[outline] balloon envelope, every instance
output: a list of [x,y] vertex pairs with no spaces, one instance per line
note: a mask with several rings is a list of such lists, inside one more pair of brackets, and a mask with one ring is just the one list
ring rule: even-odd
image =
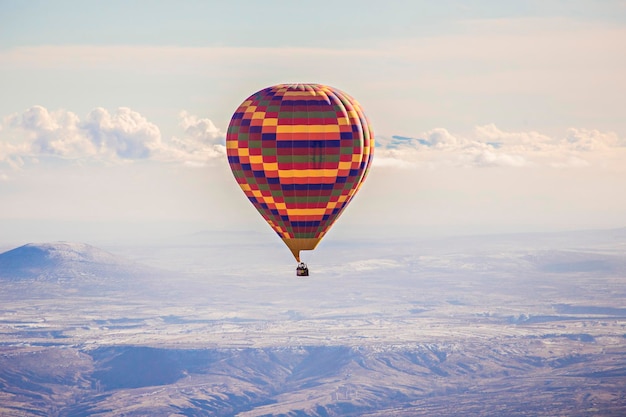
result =
[[300,250],[313,250],[354,196],[366,176],[372,160],[374,143],[371,127],[358,102],[342,91],[321,84],[281,84],[261,90],[247,98],[235,112],[228,127],[226,143],[229,163],[238,184],[259,212],[291,250],[296,260],[300,262]]

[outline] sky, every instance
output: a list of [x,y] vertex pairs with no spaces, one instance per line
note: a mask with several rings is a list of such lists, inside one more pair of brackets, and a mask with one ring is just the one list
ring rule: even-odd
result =
[[311,82],[327,84],[349,93],[361,103],[374,129],[377,145],[370,174],[356,197],[325,239],[352,239],[612,228],[626,227],[626,2],[622,0],[517,1],[315,1],[117,1],[97,2],[0,0],[0,243],[17,245],[35,241],[146,241],[212,230],[250,231],[278,239],[237,187],[225,158],[225,133],[233,112],[251,93],[278,83]]

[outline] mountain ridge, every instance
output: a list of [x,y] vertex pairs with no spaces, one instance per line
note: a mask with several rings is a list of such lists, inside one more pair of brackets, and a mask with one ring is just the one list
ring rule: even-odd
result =
[[147,268],[124,258],[85,243],[58,241],[60,242],[31,243],[0,253],[0,279],[17,280],[24,280],[55,281],[61,278],[65,279],[96,278],[116,278],[134,276],[141,272],[145,272]]

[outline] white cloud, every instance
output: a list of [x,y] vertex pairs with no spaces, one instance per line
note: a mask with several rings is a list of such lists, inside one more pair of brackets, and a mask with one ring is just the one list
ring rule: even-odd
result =
[[225,142],[225,133],[218,129],[210,119],[198,117],[190,114],[186,111],[182,111],[179,115],[179,124],[186,134],[182,137],[172,137],[170,141],[170,145],[162,150],[162,157],[165,159],[172,159],[181,161],[188,166],[203,166],[209,161],[216,158],[225,158],[226,153]]
[[377,150],[375,156],[374,161],[375,167],[388,167],[404,169],[414,168],[416,165],[408,161],[397,155],[399,151],[393,150]]
[[63,157],[75,157],[83,155],[91,155],[95,153],[94,147],[81,131],[79,124],[79,119],[74,113],[63,110],[52,112],[41,106],[34,106],[19,114],[13,114],[6,119],[7,125],[15,130],[21,131],[22,135],[18,140],[18,145],[14,146],[12,154],[19,158],[21,153],[26,154],[38,154],[55,155]]
[[190,165],[202,165],[212,158],[225,156],[224,135],[211,120],[180,112],[180,126],[185,134],[180,137],[173,137],[168,141],[163,140],[159,127],[134,110],[126,107],[121,107],[112,112],[100,107],[93,110],[82,120],[75,114],[66,110],[50,111],[44,107],[36,105],[19,114],[13,114],[4,118],[5,129],[0,132],[0,160],[12,168],[18,168],[24,165],[24,157],[34,162],[38,156],[52,156],[69,159],[96,159],[110,161],[152,159],[171,162],[178,162]]
[[98,152],[104,154],[112,152],[122,159],[142,159],[149,158],[153,150],[161,147],[161,134],[159,128],[137,112],[125,107],[120,107],[112,115],[104,108],[97,108],[90,112],[84,122],[79,124],[81,131],[85,133],[90,142],[97,148]]
[[[121,107],[111,112],[103,108],[92,109],[82,121],[75,113],[65,110],[50,111],[42,106],[34,106],[19,114],[14,114],[4,118],[0,138],[0,162],[12,169],[18,169],[42,156],[78,160],[86,159],[107,161],[150,160],[194,166],[206,166],[211,160],[225,160],[225,134],[211,120],[182,111],[178,114],[181,134],[164,139],[158,126],[139,113],[127,107]],[[475,127],[471,135],[459,135],[441,127],[429,130],[416,137],[395,136],[378,138],[374,166],[391,168],[484,167],[509,167],[542,166],[556,168],[580,168],[589,166],[613,164],[617,166],[626,151],[626,141],[615,133],[578,128],[569,128],[563,137],[553,137],[534,131],[505,131],[492,124]]]
[[179,116],[180,118],[180,125],[184,130],[186,135],[199,141],[206,144],[213,144],[223,142],[224,134],[215,125],[210,119],[204,118],[198,118],[197,116],[191,115],[186,111],[182,111]]
[[472,149],[463,155],[467,160],[469,166],[488,167],[504,166],[515,167],[521,167],[527,165],[526,159],[520,155],[514,155],[505,153],[501,153],[495,150],[485,149]]
[[527,164],[526,159],[521,155],[501,150],[498,144],[487,141],[455,135],[443,128],[436,128],[426,132],[419,138],[412,138],[395,136],[390,140],[386,138],[377,141],[379,146],[376,150],[375,164],[380,154],[384,160],[382,166],[390,166],[404,168],[423,166],[433,168],[441,166],[481,167],[504,166],[520,167]]
[[481,126],[475,126],[474,131],[477,140],[489,143],[497,147],[501,147],[522,152],[533,151],[540,151],[548,149],[553,146],[554,140],[548,136],[535,131],[513,132],[504,131],[496,127],[495,123]]
[[613,132],[572,128],[568,129],[563,138],[556,138],[534,131],[505,131],[492,124],[475,127],[472,137],[465,137],[453,134],[442,128],[433,129],[424,133],[417,138],[394,136],[390,138],[382,137],[377,140],[376,159],[380,156],[382,160],[377,166],[405,168],[446,166],[467,167],[520,167],[537,165],[557,168],[574,167],[585,167],[594,165],[594,161],[604,166],[611,159],[623,164],[623,155],[626,151],[626,141]]
[[587,152],[599,150],[606,150],[615,147],[626,146],[626,140],[620,138],[613,132],[604,133],[597,130],[593,130],[570,128],[567,132],[566,136],[563,142],[563,146],[568,146],[572,149]]
[[15,169],[20,167],[25,163],[20,155],[24,154],[28,147],[24,145],[20,146],[16,146],[10,143],[0,141],[0,162],[3,162],[11,167]]
[[458,147],[463,144],[464,140],[462,138],[458,138],[449,133],[446,129],[442,128],[435,128],[425,133],[426,139],[429,145],[440,149],[453,149]]

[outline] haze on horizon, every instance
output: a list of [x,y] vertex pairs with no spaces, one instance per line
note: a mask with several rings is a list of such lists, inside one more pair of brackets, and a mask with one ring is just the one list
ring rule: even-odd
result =
[[374,126],[377,144],[372,170],[359,194],[325,239],[473,234],[624,227],[626,168],[625,78],[626,8],[624,1],[573,1],[503,3],[494,1],[446,1],[334,2],[325,0],[306,5],[283,2],[132,2],[110,1],[107,5],[69,2],[1,2],[0,7],[0,195],[0,245],[11,247],[34,241],[71,240],[93,242],[149,241],[207,230],[235,230],[266,234],[268,242],[274,235],[236,186],[225,159],[224,135],[233,111],[252,92],[280,82],[319,82],[342,89],[358,99]]

